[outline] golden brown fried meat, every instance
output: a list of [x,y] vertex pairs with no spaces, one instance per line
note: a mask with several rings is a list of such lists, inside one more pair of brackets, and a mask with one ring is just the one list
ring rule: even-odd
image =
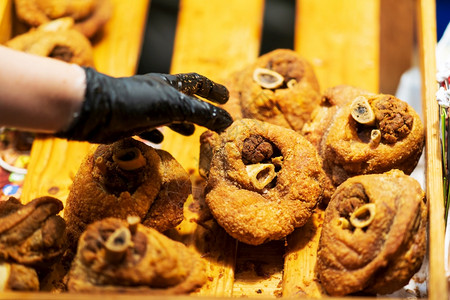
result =
[[326,189],[326,194],[331,196],[337,186],[350,177],[365,174],[382,173],[392,169],[400,169],[408,175],[414,170],[423,150],[424,142],[424,128],[419,116],[407,103],[391,95],[369,93],[361,89],[349,86],[341,85],[327,90],[324,95],[322,104],[314,113],[311,121],[303,127],[302,134],[316,146],[323,161],[325,170],[329,178],[330,183]]
[[78,31],[73,29],[73,21],[69,18],[63,18],[45,24],[35,29],[33,29],[8,41],[5,45],[13,49],[36,55],[58,59],[69,63],[73,63],[84,66],[93,66],[93,50],[90,41]]
[[70,0],[66,1],[54,0],[15,0],[16,14],[21,21],[33,27],[39,26],[59,18],[68,17],[72,18],[75,22],[75,28],[88,38],[93,37],[111,17],[112,8],[110,0]]
[[55,198],[47,196],[34,199],[25,205],[21,204],[20,201],[12,197],[8,201],[0,202],[0,260],[4,261],[13,262],[40,269],[45,269],[63,254],[66,248],[65,222],[61,217],[56,214],[63,209],[62,202]]
[[298,133],[290,129],[252,119],[236,120],[219,138],[218,142],[214,144],[213,154],[208,175],[206,191],[206,202],[218,223],[233,237],[244,243],[256,245],[272,240],[282,239],[296,228],[305,224],[323,193],[323,183],[325,175],[321,167],[321,162],[316,150],[309,142]]
[[[336,186],[348,178],[356,175],[365,174],[382,173],[392,169],[399,169],[409,175],[416,166],[423,150],[424,142],[424,128],[419,116],[407,103],[391,95],[378,94],[358,97],[352,102],[347,104],[338,111],[321,144],[321,152],[325,165],[325,169]],[[362,124],[351,115],[355,110],[354,104],[360,100],[366,106],[363,110],[367,109],[373,116],[373,124]]]
[[292,50],[284,49],[277,49],[258,58],[256,62],[233,74],[230,81],[226,84],[230,91],[230,99],[223,107],[233,115],[234,119],[247,118],[252,118],[299,131],[310,118],[311,113],[320,101],[320,94],[319,85],[313,69],[309,62]]
[[182,294],[192,292],[206,283],[205,264],[198,254],[179,242],[174,241],[153,229],[136,223],[114,218],[108,218],[89,225],[81,237],[79,242],[77,254],[73,263],[69,275],[68,286],[69,292],[121,292],[155,294]]
[[153,227],[160,231],[164,231],[179,224],[183,218],[183,205],[191,191],[191,182],[188,174],[170,154],[162,150],[157,150],[139,141],[129,138],[107,145],[101,145],[92,153],[88,155],[80,167],[71,187],[64,213],[67,224],[67,231],[72,241],[76,241],[89,223],[108,217],[115,217],[124,219],[129,215],[138,215],[142,220],[143,224]]
[[407,284],[410,279],[420,268],[426,251],[426,235],[427,207],[425,201],[425,194],[417,181],[398,170],[393,170],[386,173],[357,176],[349,179],[339,186],[326,209],[324,222],[319,244],[317,265],[320,278],[322,284],[330,295],[339,296],[362,291],[374,294],[386,294],[394,292]]

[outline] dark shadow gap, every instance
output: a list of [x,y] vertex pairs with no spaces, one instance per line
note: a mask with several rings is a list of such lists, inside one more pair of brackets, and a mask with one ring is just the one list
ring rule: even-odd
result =
[[179,0],[151,0],[147,18],[147,22],[138,69],[137,73],[142,74],[154,72],[159,73],[169,73],[171,65],[175,35],[178,14],[179,6]]

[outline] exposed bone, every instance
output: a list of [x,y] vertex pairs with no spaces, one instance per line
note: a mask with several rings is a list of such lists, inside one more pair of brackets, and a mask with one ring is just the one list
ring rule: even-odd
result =
[[252,164],[246,166],[246,170],[252,184],[256,189],[261,190],[265,188],[276,176],[275,167],[273,164]]
[[135,234],[139,223],[140,223],[141,220],[139,216],[128,216],[127,218],[128,226],[130,227],[128,227],[131,233],[131,234]]
[[353,101],[351,105],[351,114],[354,120],[361,124],[368,125],[373,125],[375,122],[375,115],[366,97],[362,96],[357,96]]
[[346,218],[342,217],[341,217],[337,219],[337,226],[343,229],[347,229],[350,228],[350,224],[348,220]]
[[296,79],[292,79],[287,82],[287,87],[291,89],[292,89],[297,85],[297,81]]
[[264,68],[256,68],[253,73],[253,77],[254,81],[260,85],[262,87],[268,89],[275,89],[279,87],[283,84],[284,80],[284,77],[280,74],[272,70]]
[[370,144],[374,146],[376,146],[380,143],[381,139],[381,131],[378,129],[373,129],[371,132],[371,139]]
[[128,248],[131,244],[131,233],[129,229],[125,227],[120,227],[110,235],[104,244],[105,250],[105,260],[112,264],[118,263],[123,260],[126,254]]
[[134,147],[132,148],[125,149],[118,151],[119,152],[113,154],[113,159],[114,161],[121,169],[129,171],[131,170],[135,170],[142,167],[146,165],[146,161],[141,152],[138,148]]
[[371,223],[375,217],[376,209],[376,207],[374,203],[368,203],[358,208],[351,214],[350,218],[350,222],[354,227],[358,228],[362,228],[366,227],[371,224]]

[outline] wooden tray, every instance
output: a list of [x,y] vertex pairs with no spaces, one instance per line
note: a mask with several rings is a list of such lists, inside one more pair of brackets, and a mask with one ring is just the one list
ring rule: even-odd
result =
[[[296,0],[295,49],[310,60],[315,67],[322,89],[339,84],[352,84],[374,92],[380,91],[394,93],[400,74],[411,65],[415,32],[417,36],[422,77],[423,112],[426,129],[426,189],[430,212],[429,235],[429,268],[428,299],[447,299],[447,286],[444,268],[444,226],[438,116],[438,109],[434,94],[436,89],[434,48],[436,43],[435,4],[433,0],[341,0]],[[194,188],[193,196],[189,197],[185,211],[185,220],[170,235],[203,253],[207,253],[209,281],[200,291],[189,297],[204,296],[208,298],[217,297],[262,296],[267,298],[302,296],[305,291],[312,297],[321,297],[320,288],[314,281],[315,252],[320,231],[320,215],[316,215],[306,226],[298,230],[287,239],[287,246],[282,241],[256,247],[238,243],[213,224],[198,223],[199,213],[190,210],[189,205],[198,198],[198,189]],[[171,69],[171,73],[198,72],[220,82],[231,72],[254,60],[258,56],[263,25],[264,0],[231,0],[225,1],[181,0]],[[114,76],[127,76],[135,73],[140,51],[147,10],[150,0],[134,0],[131,6],[128,1],[114,0],[115,8],[112,20],[107,24],[103,37],[95,44],[95,64],[98,70]],[[33,145],[29,170],[23,189],[22,201],[27,202],[38,196],[51,195],[65,201],[71,181],[88,149],[94,145],[51,138],[37,138]],[[170,152],[192,175],[193,183],[197,182],[198,140],[203,128],[198,128],[194,136],[186,137],[166,131],[162,148]],[[0,299],[95,299],[97,295],[53,294],[42,292],[38,293],[0,293]],[[11,0],[1,0],[0,5],[0,43],[8,39],[12,31]],[[108,299],[126,299],[128,295],[104,295]],[[153,298],[148,296],[132,296],[136,299]]]

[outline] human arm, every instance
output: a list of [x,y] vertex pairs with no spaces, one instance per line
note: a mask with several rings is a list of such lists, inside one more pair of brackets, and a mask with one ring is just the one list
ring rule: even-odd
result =
[[0,71],[0,89],[9,91],[0,96],[0,126],[11,126],[21,129],[48,132],[67,139],[82,140],[99,143],[108,143],[124,137],[151,132],[157,127],[166,125],[182,132],[190,127],[185,124],[194,123],[216,131],[221,131],[231,124],[233,118],[225,111],[207,102],[198,99],[193,96],[198,95],[217,103],[225,103],[228,99],[228,91],[224,86],[215,83],[203,76],[194,73],[173,75],[159,74],[149,74],[118,78],[114,78],[98,72],[90,68],[83,68],[46,58],[34,57],[2,47],[0,51],[0,63],[7,66]]
[[48,58],[31,55],[16,51],[0,45],[0,126],[13,127],[18,129],[49,133],[53,133],[68,126],[74,115],[80,109],[84,99],[84,93],[86,85],[85,78],[85,72],[79,66]]

